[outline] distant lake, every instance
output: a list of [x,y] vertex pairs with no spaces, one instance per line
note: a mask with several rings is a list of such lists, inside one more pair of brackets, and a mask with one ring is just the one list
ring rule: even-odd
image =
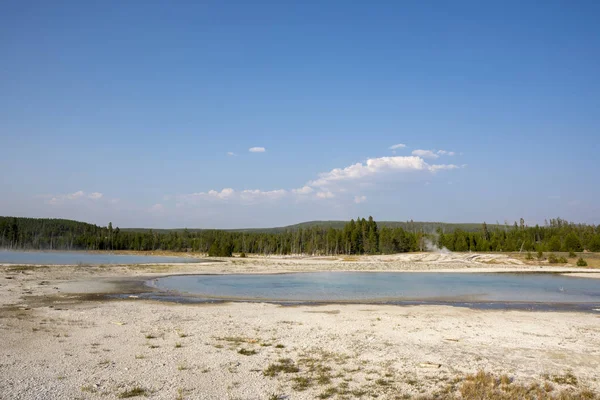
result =
[[102,264],[135,264],[158,263],[192,263],[207,262],[205,260],[183,257],[145,256],[135,255],[127,255],[107,253],[93,253],[73,251],[74,252],[37,252],[33,251],[29,252],[19,251],[4,251],[0,250],[0,264],[35,264],[58,265],[66,264],[70,265],[83,264],[97,265]]
[[201,297],[241,300],[260,300],[280,302],[334,302],[338,301],[361,302],[375,301],[383,302],[480,302],[567,303],[595,303],[600,305],[600,280],[564,276],[559,274],[535,273],[443,273],[345,272],[318,272],[310,273],[236,275],[204,275],[170,276],[153,280],[150,285],[163,290],[191,294]]

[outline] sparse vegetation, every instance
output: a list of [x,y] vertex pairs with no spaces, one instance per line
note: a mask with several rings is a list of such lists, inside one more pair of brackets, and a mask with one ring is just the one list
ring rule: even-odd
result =
[[300,377],[295,377],[291,380],[295,383],[292,384],[292,388],[297,391],[304,391],[311,387],[312,386],[312,382],[310,378],[302,376],[298,376]]
[[556,256],[555,254],[551,253],[548,257],[548,262],[552,264],[564,264],[568,262],[568,260],[563,256]]
[[262,373],[266,376],[273,377],[281,373],[295,373],[299,372],[299,368],[294,362],[294,361],[288,358],[283,358],[278,360],[278,362],[270,364]]
[[584,267],[589,265],[588,264],[581,256],[577,261],[576,265],[580,267]]
[[147,393],[146,389],[136,386],[136,387],[124,391],[119,394],[119,398],[130,398],[140,396],[145,396]]
[[[581,399],[594,400],[599,399],[598,395],[588,390],[556,390],[554,386],[547,382],[543,384],[537,383],[525,384],[515,383],[512,379],[505,375],[498,377],[480,370],[477,374],[467,376],[463,379],[455,379],[443,390],[431,396],[422,398],[429,400],[453,399],[468,400],[510,400],[514,399],[529,400],[577,400]],[[562,375],[545,376],[557,384],[577,386],[577,378],[571,372]]]
[[336,394],[338,393],[337,388],[333,387],[330,387],[328,388],[317,396],[320,399],[326,399],[331,397]]
[[88,385],[84,386],[82,386],[81,389],[82,392],[92,393],[96,393],[97,391],[97,390],[94,386]]
[[545,378],[557,384],[577,386],[578,384],[578,380],[576,376],[570,371],[569,371],[562,375],[545,375]]
[[182,346],[182,344],[178,342],[175,344],[175,348],[181,348]]
[[530,261],[534,259],[532,253],[529,251],[528,251],[525,258],[526,260]]
[[390,386],[390,381],[380,378],[375,381],[376,384],[380,386]]
[[242,348],[238,350],[238,354],[245,355],[245,356],[249,356],[257,354],[257,351],[253,349],[246,349]]

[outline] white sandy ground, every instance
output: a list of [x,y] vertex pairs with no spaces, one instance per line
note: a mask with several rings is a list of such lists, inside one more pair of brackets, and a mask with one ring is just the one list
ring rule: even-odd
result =
[[[577,389],[587,388],[600,393],[600,314],[559,312],[489,311],[440,306],[338,305],[286,307],[255,303],[232,303],[208,305],[164,303],[139,299],[107,300],[93,293],[130,292],[128,283],[174,273],[256,273],[324,270],[453,271],[561,271],[589,277],[586,269],[527,265],[503,255],[455,255],[413,254],[397,256],[359,257],[346,262],[330,258],[248,258],[208,264],[185,264],[172,266],[50,267],[0,267],[0,399],[114,399],[126,390],[138,386],[145,389],[148,399],[268,399],[273,393],[288,399],[313,399],[331,387],[344,394],[339,398],[368,398],[377,393],[380,400],[430,394],[442,389],[453,379],[482,369],[499,374],[506,373],[520,383],[541,382],[570,372],[579,379]],[[291,359],[300,372],[267,377],[262,371],[282,357]],[[293,378],[312,378],[312,386],[301,392]],[[238,349],[257,351],[255,355],[239,355]],[[576,387],[555,385],[557,389]]]

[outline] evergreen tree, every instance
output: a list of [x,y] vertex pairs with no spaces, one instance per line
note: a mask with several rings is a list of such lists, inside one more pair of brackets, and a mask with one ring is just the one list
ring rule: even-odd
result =
[[582,247],[581,242],[578,236],[573,232],[570,232],[565,238],[565,251],[581,251]]

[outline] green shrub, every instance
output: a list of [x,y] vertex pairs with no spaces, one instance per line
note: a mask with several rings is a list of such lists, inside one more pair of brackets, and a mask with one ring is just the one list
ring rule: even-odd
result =
[[246,253],[245,252],[241,252],[239,257],[242,258],[246,258]]
[[559,263],[559,260],[555,254],[551,253],[552,254],[549,254],[547,258],[549,263],[553,264],[558,263]]
[[573,251],[569,251],[569,253],[568,257],[571,258],[576,258],[576,255]]
[[527,252],[527,254],[525,258],[527,260],[533,260],[533,256],[532,256],[531,252]]
[[542,260],[544,256],[543,257],[543,252],[540,250],[538,250],[537,254],[537,258],[538,260]]
[[577,261],[576,265],[582,267],[588,266],[587,262],[581,257],[577,260]]
[[565,256],[561,256],[557,258],[557,262],[559,263],[563,263],[564,264],[568,262],[567,258],[563,257]]

